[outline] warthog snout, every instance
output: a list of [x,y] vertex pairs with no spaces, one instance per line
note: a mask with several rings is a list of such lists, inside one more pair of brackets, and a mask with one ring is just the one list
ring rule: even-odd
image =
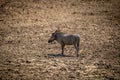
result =
[[54,38],[50,38],[48,41],[48,43],[52,43],[55,39]]
[[48,43],[49,43],[53,42],[56,38],[55,32],[54,34],[53,32],[49,40],[48,39]]
[[48,39],[48,43],[51,43],[53,41],[49,40]]

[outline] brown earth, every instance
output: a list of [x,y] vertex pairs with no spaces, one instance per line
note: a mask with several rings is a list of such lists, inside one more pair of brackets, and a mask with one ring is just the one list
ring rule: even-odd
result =
[[[120,0],[0,0],[0,80],[120,80],[120,12]],[[74,33],[79,34],[81,39],[80,43],[80,47],[79,58],[75,57],[75,50],[73,46],[65,46],[65,57],[60,56],[61,49],[59,44],[55,42],[51,44],[47,43],[51,33],[55,31],[59,27],[63,32],[70,33]]]

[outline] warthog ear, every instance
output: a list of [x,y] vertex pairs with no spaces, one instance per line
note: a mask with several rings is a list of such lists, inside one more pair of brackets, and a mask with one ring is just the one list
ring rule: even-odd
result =
[[60,29],[59,26],[55,32],[56,33],[62,32],[61,31]]

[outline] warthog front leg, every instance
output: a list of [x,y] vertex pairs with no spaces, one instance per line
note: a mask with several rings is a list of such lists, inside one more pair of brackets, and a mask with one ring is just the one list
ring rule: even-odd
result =
[[63,41],[61,44],[62,53],[61,51],[62,56],[64,56],[64,49],[65,45]]

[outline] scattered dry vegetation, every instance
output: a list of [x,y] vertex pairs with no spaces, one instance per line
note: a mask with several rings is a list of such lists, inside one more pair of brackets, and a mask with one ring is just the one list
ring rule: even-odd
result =
[[[119,80],[120,78],[120,39],[120,0],[0,0],[0,80]],[[59,55],[61,51],[59,44],[55,42],[52,44],[47,43],[49,37],[51,33],[59,27],[63,32],[70,33],[75,33],[80,35],[81,39],[80,44],[80,48],[79,57],[76,59],[73,46],[66,46],[65,53],[65,58]]]

